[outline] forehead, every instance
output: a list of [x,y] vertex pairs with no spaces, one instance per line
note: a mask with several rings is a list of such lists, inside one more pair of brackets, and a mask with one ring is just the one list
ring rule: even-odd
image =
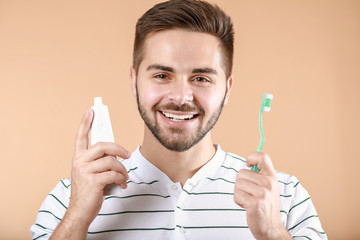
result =
[[206,67],[211,68],[218,69],[218,71],[223,72],[221,65],[221,48],[220,41],[214,36],[210,34],[176,29],[172,29],[152,33],[147,36],[144,46],[143,59],[142,63],[140,64],[140,68],[145,67],[151,64],[161,64],[165,66],[169,66],[177,70],[190,70],[194,68],[202,68]]

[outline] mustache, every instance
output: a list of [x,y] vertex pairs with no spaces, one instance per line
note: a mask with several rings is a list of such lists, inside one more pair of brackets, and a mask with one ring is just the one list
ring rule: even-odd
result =
[[173,111],[186,112],[195,112],[199,114],[204,114],[204,109],[201,107],[196,106],[196,107],[190,105],[185,103],[186,104],[178,105],[172,102],[169,103],[161,105],[157,104],[153,107],[154,111],[163,110]]

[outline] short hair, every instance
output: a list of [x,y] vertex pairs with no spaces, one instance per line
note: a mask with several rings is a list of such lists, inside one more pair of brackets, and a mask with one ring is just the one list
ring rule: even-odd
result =
[[136,29],[133,53],[133,66],[137,73],[143,58],[144,45],[147,37],[150,33],[157,32],[164,30],[175,29],[180,29],[204,33],[208,33],[218,38],[221,44],[222,64],[226,77],[229,77],[232,71],[234,44],[234,34],[233,25],[230,17],[216,5],[213,5],[207,2],[199,0],[171,0],[157,4],[147,11],[138,21],[136,25]]

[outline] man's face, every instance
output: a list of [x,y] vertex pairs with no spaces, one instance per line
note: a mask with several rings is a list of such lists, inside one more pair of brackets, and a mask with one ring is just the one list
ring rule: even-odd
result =
[[142,61],[136,74],[133,68],[131,72],[133,94],[136,95],[140,114],[148,128],[160,143],[169,150],[181,152],[189,149],[205,137],[215,124],[219,117],[223,106],[227,101],[232,84],[231,77],[227,82],[221,63],[221,52],[219,39],[209,34],[180,30],[166,30],[150,34],[146,40]]

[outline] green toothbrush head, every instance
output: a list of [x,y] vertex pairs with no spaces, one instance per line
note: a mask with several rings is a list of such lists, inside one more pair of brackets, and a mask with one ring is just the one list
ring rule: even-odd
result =
[[262,101],[261,106],[262,107],[264,111],[269,112],[271,108],[271,105],[270,105],[273,98],[273,95],[272,94],[264,93]]

